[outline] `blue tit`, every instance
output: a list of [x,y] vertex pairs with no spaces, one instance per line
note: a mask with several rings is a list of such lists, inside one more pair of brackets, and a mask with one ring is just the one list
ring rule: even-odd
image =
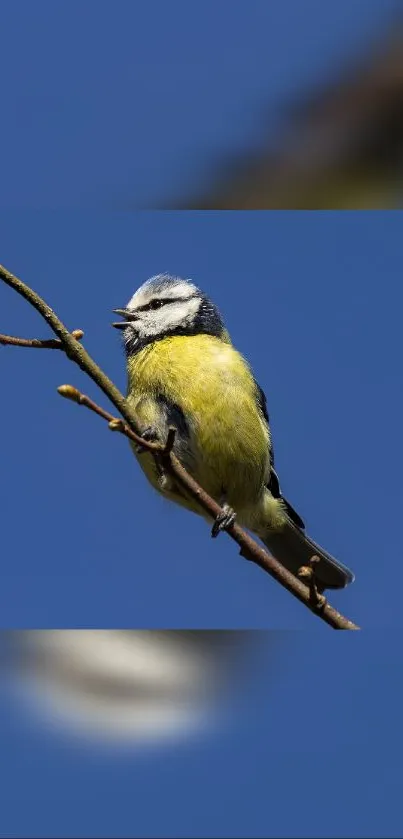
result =
[[[342,588],[354,580],[353,573],[305,535],[302,519],[282,494],[275,466],[266,399],[247,362],[233,346],[217,307],[193,282],[166,274],[161,274],[151,278],[136,291],[126,308],[113,310],[124,319],[113,325],[122,330],[128,369],[128,401],[138,418],[146,438],[165,442],[170,425],[176,428],[174,453],[186,469],[211,497],[223,506],[225,516],[216,525],[216,531],[233,520],[234,510],[240,524],[258,536],[276,559],[294,574],[315,555],[320,558],[314,570],[319,589]],[[140,454],[133,448],[142,468],[152,485],[166,497],[199,514],[203,514],[197,504],[170,478],[162,478],[150,453]]]

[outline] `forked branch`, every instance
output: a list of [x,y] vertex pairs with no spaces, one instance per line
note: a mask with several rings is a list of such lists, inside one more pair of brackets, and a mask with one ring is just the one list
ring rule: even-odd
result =
[[[113,383],[99,367],[79,342],[83,335],[81,329],[70,332],[46,302],[28,286],[6,269],[0,265],[0,279],[27,300],[42,316],[58,338],[46,340],[17,338],[5,335],[0,336],[0,343],[4,345],[50,349],[60,349],[92,379],[109,399],[123,419],[116,418],[70,385],[59,387],[59,394],[86,407],[108,422],[110,428],[125,435],[141,449],[151,452],[165,473],[170,475],[198,504],[214,521],[222,511],[221,507],[207,494],[184,468],[172,450],[176,430],[171,429],[164,445],[143,439],[137,418],[125,398]],[[323,596],[317,594],[314,583],[313,559],[312,568],[301,569],[301,580],[292,574],[253,539],[235,521],[226,528],[229,536],[239,544],[241,556],[260,566],[314,613],[333,628],[355,630],[360,628],[332,607]],[[302,583],[302,578],[306,578],[309,584]]]

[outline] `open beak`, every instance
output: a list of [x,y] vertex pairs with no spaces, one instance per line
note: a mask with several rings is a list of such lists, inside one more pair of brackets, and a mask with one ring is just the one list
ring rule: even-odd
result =
[[128,323],[136,320],[137,319],[135,314],[126,309],[117,308],[112,311],[124,319],[121,321],[112,323],[112,327],[122,330],[126,328]]

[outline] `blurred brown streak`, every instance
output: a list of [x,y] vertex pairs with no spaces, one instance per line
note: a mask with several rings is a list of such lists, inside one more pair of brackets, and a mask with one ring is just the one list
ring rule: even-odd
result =
[[343,77],[314,94],[293,105],[290,109],[291,124],[280,139],[277,150],[266,139],[262,152],[242,156],[229,167],[222,168],[204,194],[172,203],[171,207],[177,209],[376,209],[397,208],[403,206],[403,26],[399,20],[392,31],[371,48],[360,62],[343,73]]

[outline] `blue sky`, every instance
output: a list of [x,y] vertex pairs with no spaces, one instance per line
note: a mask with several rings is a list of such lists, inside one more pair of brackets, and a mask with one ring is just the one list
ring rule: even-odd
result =
[[[398,527],[403,502],[397,442],[402,424],[403,399],[400,385],[401,213],[157,213],[119,214],[20,211],[2,215],[3,263],[43,294],[70,327],[85,329],[85,346],[123,390],[126,385],[125,361],[118,334],[110,328],[113,307],[124,305],[138,285],[155,272],[166,271],[192,277],[220,305],[235,345],[248,357],[269,401],[277,465],[284,491],[303,516],[311,535],[357,572],[354,585],[331,596],[334,603],[364,626],[390,627],[395,624],[402,570]],[[58,385],[69,382],[108,404],[91,383],[59,353],[2,347],[0,357],[5,409],[1,416],[2,456],[3,563],[0,609],[2,626],[311,628],[328,636],[329,630],[255,566],[242,560],[228,536],[212,542],[205,521],[163,501],[146,483],[123,437],[112,435],[102,421],[56,395]],[[26,303],[9,289],[1,285],[1,330],[13,334],[47,336],[46,327]],[[381,573],[385,562],[394,563],[393,575]]]
[[[110,433],[100,420],[57,396],[56,386],[69,381],[108,404],[74,366],[57,353],[1,348],[0,356],[3,402],[1,417],[2,462],[1,507],[2,511],[0,611],[2,627],[245,627],[310,630],[309,634],[292,633],[275,671],[268,653],[251,682],[249,702],[235,725],[222,732],[148,757],[79,754],[67,744],[27,729],[0,709],[2,751],[8,782],[2,786],[1,823],[4,834],[39,836],[278,836],[401,836],[400,800],[397,787],[402,769],[398,738],[403,688],[399,673],[402,572],[399,524],[403,502],[399,463],[403,406],[400,363],[401,307],[401,213],[149,213],[127,214],[16,211],[1,215],[2,262],[38,290],[72,328],[85,328],[85,345],[121,388],[125,387],[124,359],[117,333],[110,328],[112,307],[123,305],[144,278],[163,269],[192,277],[220,304],[235,344],[247,355],[269,400],[279,473],[286,492],[306,520],[311,534],[356,570],[356,583],[331,600],[364,627],[363,634],[336,636],[259,569],[241,559],[227,536],[212,543],[204,521],[166,504],[149,489],[123,439]],[[46,336],[45,324],[11,290],[0,286],[1,330],[13,334]]]
[[0,164],[2,206],[96,207],[154,206],[200,187],[215,165],[254,143],[266,126],[266,119],[281,120],[284,103],[336,74],[390,22],[398,5],[392,0],[347,0],[327,4],[319,0],[248,1],[241,3],[207,0],[200,4],[177,0],[144,3],[121,0],[114,4],[89,0],[84,3],[17,0],[1,7],[2,61],[8,76],[2,91],[2,158]]
[[[0,348],[1,410],[1,554],[0,627],[268,627],[312,630],[290,635],[275,670],[269,647],[249,687],[249,701],[235,723],[220,733],[145,757],[82,753],[15,718],[0,696],[0,743],[7,782],[0,789],[0,832],[4,835],[55,836],[307,836],[398,837],[402,832],[400,797],[402,680],[399,672],[402,570],[400,528],[403,499],[400,477],[403,400],[401,384],[401,213],[115,214],[98,210],[162,200],[199,185],[222,154],[248,146],[259,133],[268,107],[281,118],[281,103],[332,75],[379,31],[397,6],[389,0],[343,0],[332,4],[314,0],[185,3],[15,2],[2,7],[3,118],[0,203],[1,261],[42,293],[70,327],[85,328],[85,345],[121,388],[125,388],[124,357],[111,323],[111,308],[124,304],[146,276],[165,270],[193,277],[220,305],[236,345],[247,355],[269,400],[278,469],[286,493],[308,523],[309,532],[356,571],[356,583],[331,601],[365,628],[363,634],[336,636],[259,569],[242,560],[227,536],[212,542],[204,522],[164,503],[147,486],[125,442],[87,412],[57,397],[56,386],[68,381],[110,406],[62,354]],[[21,299],[0,284],[0,332],[46,336],[46,327]]]
[[401,794],[402,758],[398,732],[401,728],[402,682],[397,666],[401,644],[392,633],[370,631],[362,634],[335,636],[329,631],[325,640],[312,633],[284,633],[289,639],[268,632],[260,664],[248,686],[249,704],[221,732],[213,731],[200,739],[140,755],[131,752],[114,754],[75,747],[64,738],[51,736],[13,713],[4,718],[5,703],[0,701],[0,742],[5,773],[0,792],[2,836],[57,837],[221,837],[314,837],[354,837],[401,837]]

